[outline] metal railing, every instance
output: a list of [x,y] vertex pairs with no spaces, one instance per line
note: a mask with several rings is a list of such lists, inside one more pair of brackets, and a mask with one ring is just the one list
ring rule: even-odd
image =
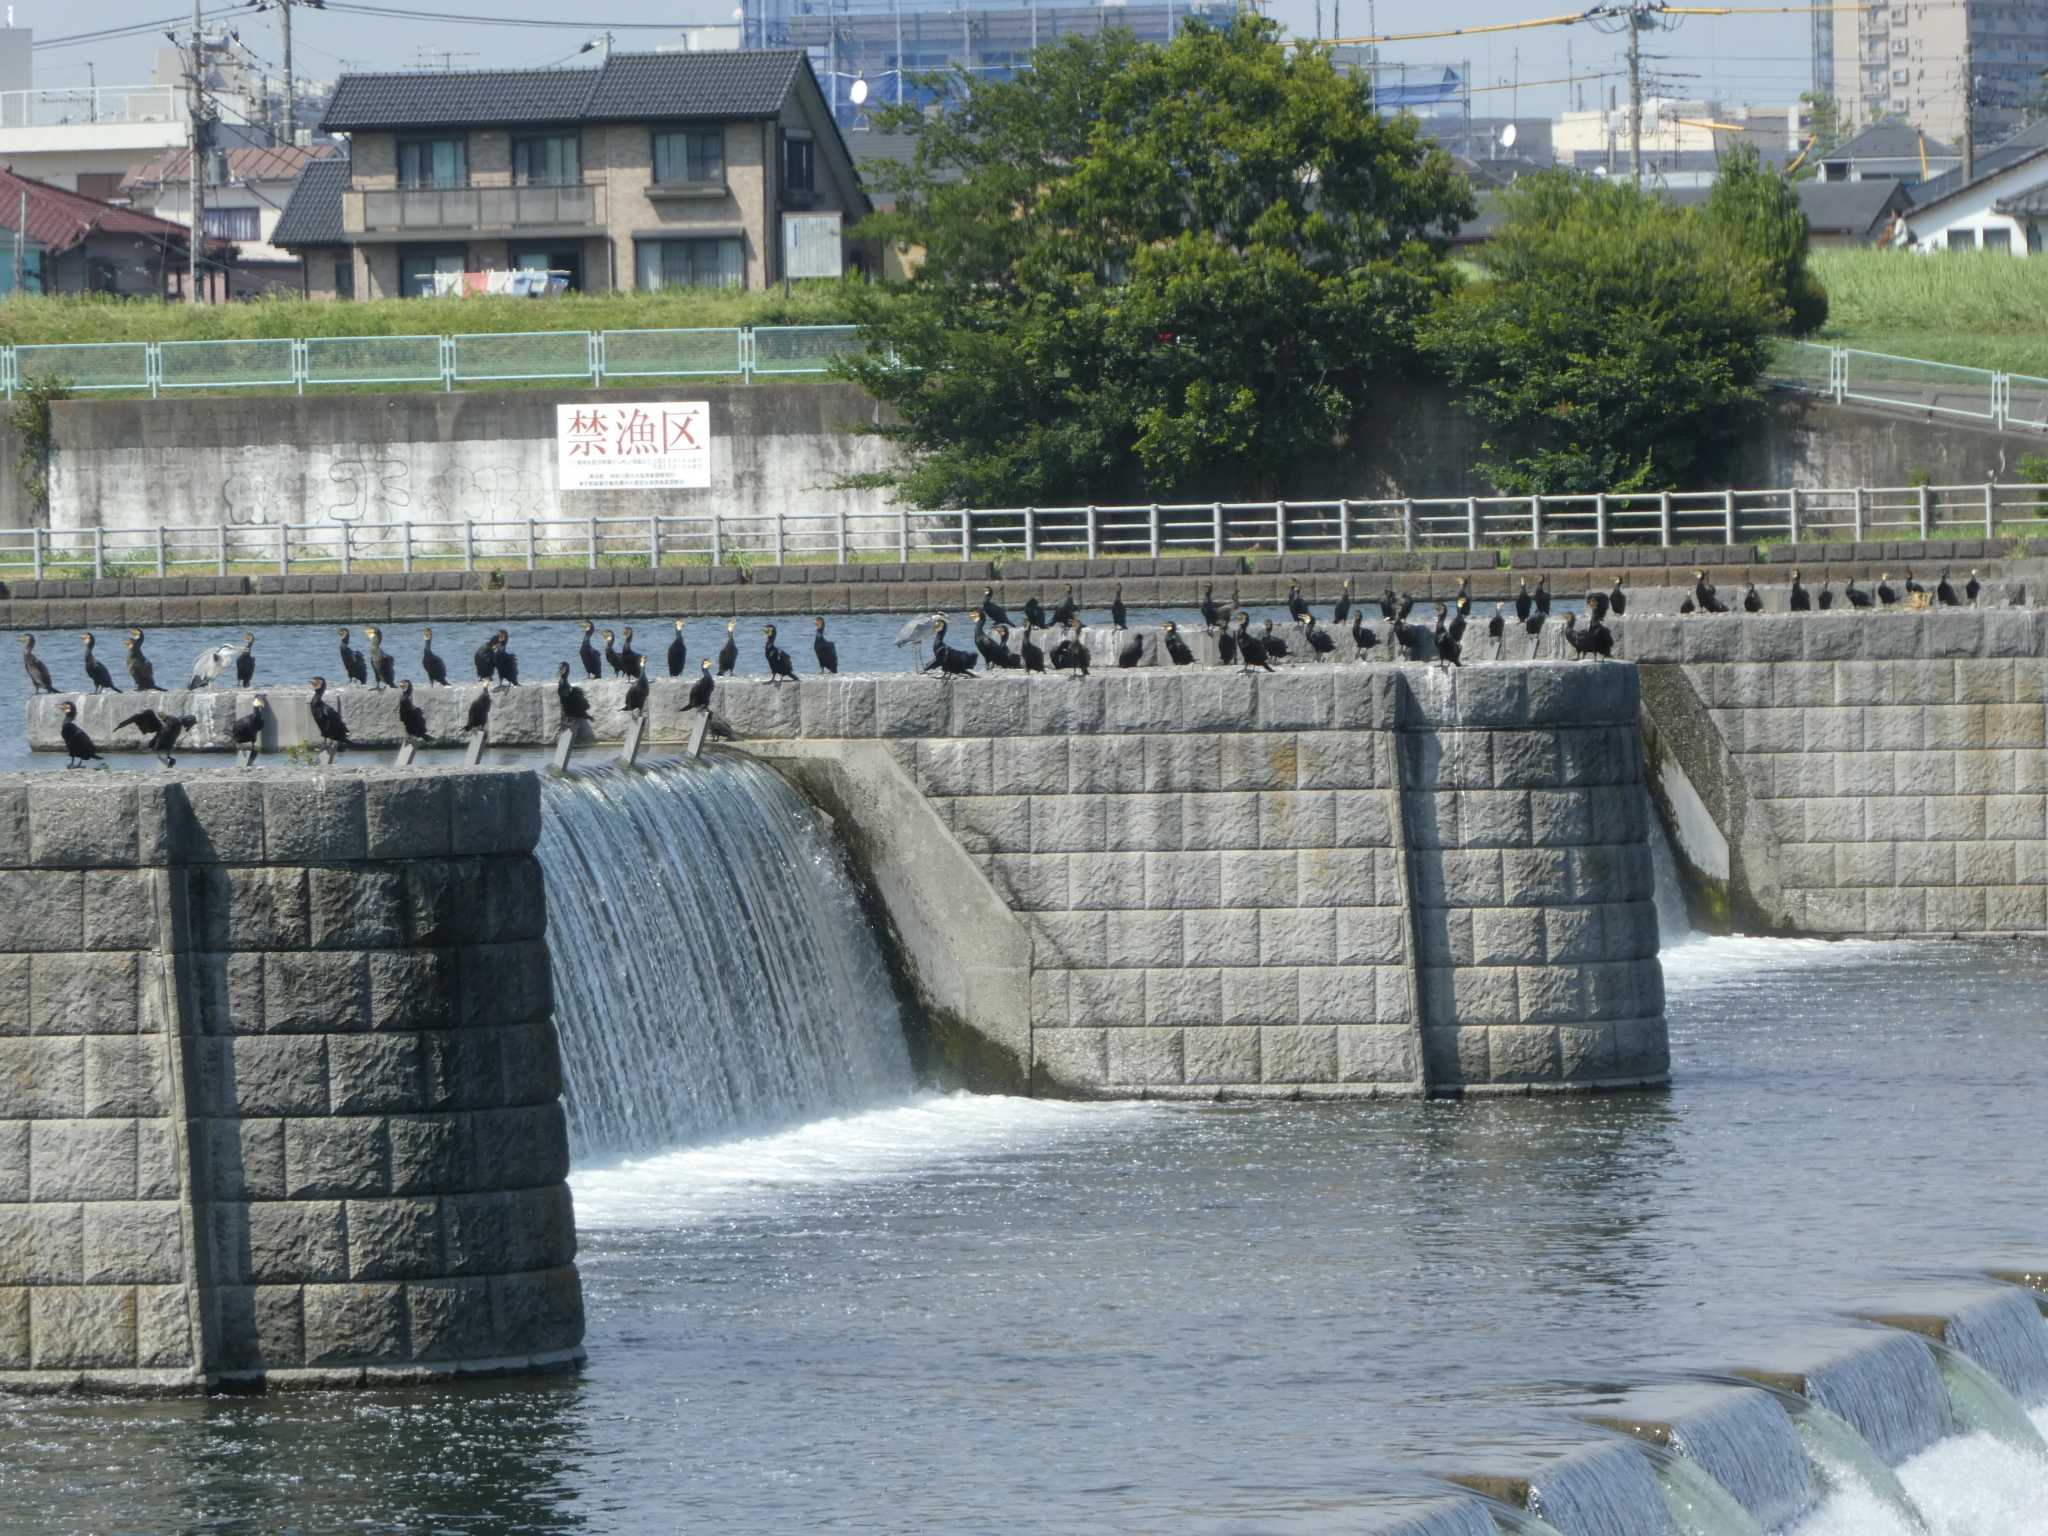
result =
[[1825,397],[1839,404],[1851,401],[1925,411],[1929,414],[1984,422],[1995,427],[2048,430],[2048,379],[1850,348],[1828,347],[1814,343],[1780,340],[1765,377],[1775,387]]
[[350,235],[456,230],[479,232],[496,230],[593,229],[605,224],[605,186],[600,182],[555,185],[541,184],[495,187],[348,189],[343,192],[343,229]]
[[184,86],[139,85],[133,86],[40,88],[0,91],[0,130],[65,126],[99,127],[137,124],[164,125],[183,131],[187,117],[187,98]]
[[90,577],[257,572],[510,568],[711,566],[987,558],[1094,558],[1293,553],[1419,553],[1447,549],[1734,545],[1756,540],[1921,540],[1944,537],[1997,537],[2006,530],[2048,527],[2048,484],[1985,485],[1598,494],[1558,496],[1162,504],[892,512],[802,511],[773,516],[676,515],[376,523],[343,522],[72,530],[0,529],[0,578]]
[[551,381],[602,386],[607,380],[822,375],[833,357],[859,349],[858,329],[849,325],[601,331],[547,330],[505,333],[23,345],[0,348],[0,389],[9,399],[35,379],[57,380],[74,393],[121,392],[159,397],[164,391],[232,389],[306,390],[342,386],[454,388],[484,382]]

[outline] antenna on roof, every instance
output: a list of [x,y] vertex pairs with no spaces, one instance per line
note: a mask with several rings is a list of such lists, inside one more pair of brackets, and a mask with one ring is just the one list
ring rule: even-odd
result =
[[601,49],[601,62],[607,62],[614,35],[609,31],[603,31],[594,36],[577,50],[579,54]]

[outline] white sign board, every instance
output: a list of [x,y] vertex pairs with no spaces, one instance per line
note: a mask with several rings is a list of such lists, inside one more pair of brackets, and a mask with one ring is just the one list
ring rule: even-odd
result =
[[607,402],[557,406],[557,441],[560,490],[708,488],[711,483],[708,403],[702,402],[619,403]]
[[786,277],[793,280],[814,278],[837,279],[843,275],[843,249],[841,235],[841,214],[837,211],[817,214],[785,214],[783,220],[783,269]]

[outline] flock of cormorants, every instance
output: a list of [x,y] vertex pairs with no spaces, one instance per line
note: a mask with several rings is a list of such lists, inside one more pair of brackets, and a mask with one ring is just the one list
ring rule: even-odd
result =
[[[973,610],[973,651],[951,645],[943,612],[914,619],[899,630],[896,645],[932,648],[922,670],[946,678],[1006,670],[1085,677],[1096,661],[1084,639],[1085,618],[1072,584],[1050,612],[1036,594],[1024,599],[1019,627],[990,584]],[[1452,600],[1436,602],[1433,624],[1410,622],[1416,600],[1387,586],[1375,603],[1387,631],[1383,642],[1347,577],[1328,624],[1349,630],[1360,662],[1384,643],[1402,659],[1462,666],[1473,607],[1465,577]],[[1269,618],[1256,627],[1235,598],[1219,604],[1212,583],[1203,583],[1198,606],[1204,629],[1215,638],[1220,666],[1267,672],[1291,647]],[[407,740],[423,745],[430,737],[410,679],[400,680],[380,627],[365,626],[366,651],[351,646],[352,630],[338,628],[340,666],[349,683],[378,691],[396,689],[399,720]],[[642,714],[649,696],[648,656],[634,649],[634,629],[602,630],[584,619],[576,654],[586,682],[610,676],[627,679],[623,710]],[[1983,588],[1974,569],[1959,594],[1945,568],[1931,593],[1907,571],[1902,592],[1882,573],[1871,593],[1847,580],[1842,594],[1851,609],[1977,604]],[[1547,575],[1532,590],[1526,577],[1511,601],[1496,602],[1483,627],[1495,660],[1501,657],[1511,626],[1528,637],[1531,657],[1553,606]],[[464,721],[466,736],[487,730],[493,691],[520,681],[507,629],[493,631],[472,655],[477,687]],[[1626,614],[1628,597],[1618,576],[1609,589],[1585,595],[1586,624],[1567,612],[1562,633],[1576,657],[1609,658],[1615,641],[1607,619]],[[255,678],[254,635],[245,631],[239,643],[210,647],[193,661],[187,690],[212,687],[226,674],[245,690]],[[715,656],[703,658],[682,712],[710,711],[715,679],[735,674],[740,658],[736,619],[725,622],[725,640]],[[146,707],[118,722],[116,729],[136,729],[167,767],[180,736],[197,718]],[[1294,582],[1284,600],[1288,615],[1317,663],[1332,658],[1337,643]],[[314,725],[331,752],[347,746],[350,732],[322,677],[313,677],[310,709]],[[1143,665],[1144,637],[1129,628],[1121,583],[1109,604],[1119,669]],[[134,693],[161,692],[139,628],[125,637],[125,669]],[[92,740],[76,722],[77,706],[67,699],[60,708],[68,768],[102,760]],[[566,660],[556,667],[556,689],[565,725],[589,721],[590,704]],[[1837,598],[1828,580],[1811,593],[1795,567],[1790,572],[1788,612],[1829,611]],[[92,694],[120,692],[89,631],[81,635],[81,665]],[[249,712],[232,721],[231,739],[249,755],[259,750],[268,701],[258,693]],[[773,623],[763,625],[763,658],[771,685],[798,677]],[[1680,615],[1732,612],[1702,570],[1695,570],[1693,591],[1681,602]],[[32,634],[19,637],[32,693],[57,693]],[[451,685],[430,626],[422,629],[421,670],[432,687]],[[1172,666],[1189,666],[1197,660],[1178,623],[1167,621],[1160,642]],[[682,678],[689,662],[684,620],[678,617],[664,655],[669,678]],[[838,652],[820,616],[814,618],[813,652],[819,674],[838,672]],[[1752,581],[1738,603],[1743,614],[1762,613],[1764,601]]]

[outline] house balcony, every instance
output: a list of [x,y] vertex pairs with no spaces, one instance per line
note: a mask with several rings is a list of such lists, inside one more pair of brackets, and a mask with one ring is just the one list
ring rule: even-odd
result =
[[606,187],[599,182],[554,185],[472,186],[436,188],[346,189],[343,196],[343,230],[352,241],[371,243],[443,237],[486,238],[496,236],[583,236],[603,233],[606,225]]

